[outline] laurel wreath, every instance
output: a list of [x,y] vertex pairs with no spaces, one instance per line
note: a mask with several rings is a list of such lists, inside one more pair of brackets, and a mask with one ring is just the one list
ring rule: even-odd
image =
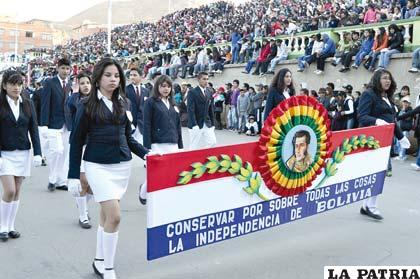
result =
[[188,184],[193,178],[197,179],[201,177],[206,173],[213,174],[217,172],[222,173],[228,172],[236,177],[236,179],[242,182],[248,182],[247,187],[243,187],[243,190],[250,195],[256,195],[263,200],[267,200],[269,199],[259,192],[262,181],[260,174],[258,172],[254,172],[251,163],[247,162],[244,163],[240,156],[234,154],[232,159],[229,155],[222,154],[219,159],[217,156],[209,156],[205,163],[196,162],[190,165],[193,169],[190,171],[184,171],[179,174],[179,179],[177,183],[183,185]]
[[321,182],[314,188],[317,188],[324,184],[328,178],[333,176],[337,174],[338,169],[337,165],[342,162],[343,162],[345,158],[345,154],[348,154],[355,150],[363,148],[376,149],[380,148],[379,141],[372,136],[367,137],[364,134],[357,136],[356,135],[350,138],[345,138],[340,146],[339,146],[333,151],[332,156],[327,162],[325,168],[325,175]]

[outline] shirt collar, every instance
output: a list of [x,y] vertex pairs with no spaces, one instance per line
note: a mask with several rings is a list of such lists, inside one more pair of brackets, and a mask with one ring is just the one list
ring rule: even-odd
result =
[[[110,101],[112,100],[107,99],[100,91],[98,88],[97,92],[97,96],[100,101],[102,99]],[[121,95],[119,95],[118,99],[121,100],[123,99]]]
[[57,75],[57,77],[62,85],[64,81],[66,85],[68,82],[68,78],[64,79],[64,80],[60,78],[61,77]]
[[[7,95],[6,96],[7,100],[9,104],[14,104],[14,100]],[[23,101],[21,96],[20,95],[18,99],[19,103],[20,103],[24,102]]]

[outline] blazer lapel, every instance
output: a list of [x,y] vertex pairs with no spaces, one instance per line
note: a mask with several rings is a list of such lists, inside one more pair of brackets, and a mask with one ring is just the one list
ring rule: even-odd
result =
[[[197,89],[196,91],[198,94],[201,101],[205,102],[207,98],[208,97],[204,95],[200,87],[198,86],[197,85]],[[205,93],[206,95],[206,92]]]

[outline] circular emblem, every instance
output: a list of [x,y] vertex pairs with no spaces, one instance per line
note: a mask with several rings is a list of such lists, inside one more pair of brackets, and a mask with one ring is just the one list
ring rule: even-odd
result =
[[259,142],[259,164],[258,168],[262,176],[267,187],[274,193],[281,196],[289,196],[299,194],[303,192],[312,185],[312,181],[320,174],[328,157],[328,153],[331,143],[330,123],[327,110],[316,99],[306,96],[292,97],[282,102],[273,110],[265,121],[261,134]]

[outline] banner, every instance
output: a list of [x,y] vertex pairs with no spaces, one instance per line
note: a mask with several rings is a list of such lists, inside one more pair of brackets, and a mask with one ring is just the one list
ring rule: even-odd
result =
[[371,127],[335,132],[330,132],[330,125],[326,110],[314,98],[306,97],[291,97],[274,109],[265,123],[258,142],[248,143],[148,157],[147,178],[148,182],[147,259],[151,260],[218,242],[287,223],[353,203],[382,193],[393,135],[394,125]]

